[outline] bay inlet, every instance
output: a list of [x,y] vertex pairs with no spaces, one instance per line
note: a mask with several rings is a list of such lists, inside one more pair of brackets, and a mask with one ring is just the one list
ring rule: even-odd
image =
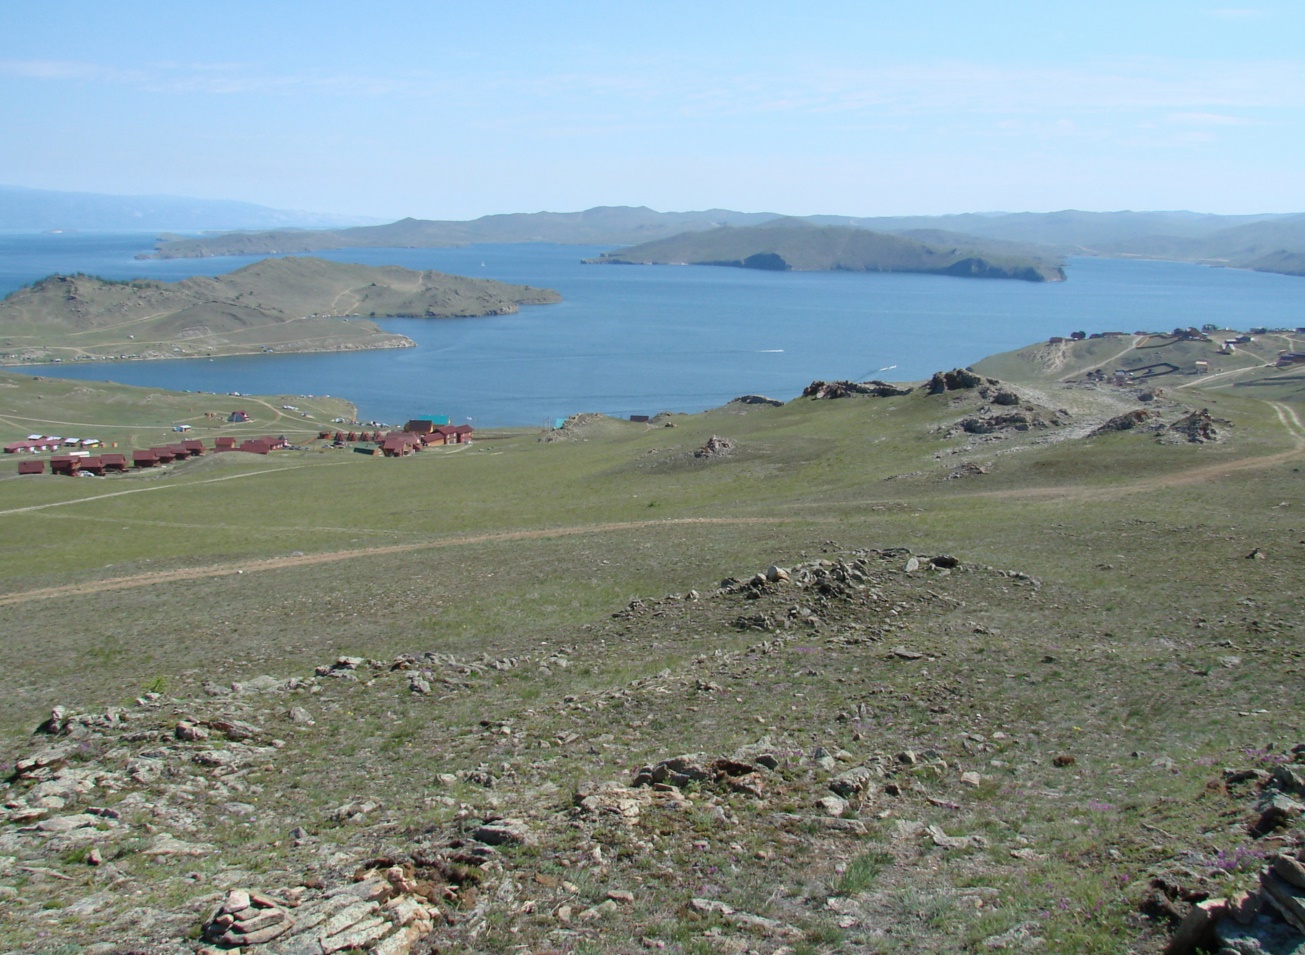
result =
[[[28,373],[214,393],[332,394],[353,400],[362,419],[399,422],[419,414],[442,414],[483,427],[536,425],[583,411],[620,415],[702,411],[751,392],[789,400],[813,380],[882,378],[907,382],[1046,338],[1075,332],[1161,330],[1192,325],[1294,327],[1305,324],[1305,279],[1176,263],[1082,258],[1069,260],[1066,283],[1035,283],[882,273],[786,273],[707,267],[581,265],[603,248],[516,243],[442,249],[359,249],[319,253],[325,259],[440,271],[553,288],[565,297],[559,305],[526,307],[514,315],[461,319],[379,319],[379,325],[415,340],[415,349],[320,354],[266,355],[208,360],[108,362],[13,367]],[[0,236],[0,294],[46,275],[81,271],[110,278],[146,277],[168,280],[230,272],[256,258],[137,260],[134,256],[150,247],[150,236]]]

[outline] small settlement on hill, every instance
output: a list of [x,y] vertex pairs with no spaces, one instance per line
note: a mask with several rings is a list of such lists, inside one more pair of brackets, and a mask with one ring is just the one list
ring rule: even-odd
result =
[[[48,459],[50,473],[71,476],[98,476],[166,465],[204,455],[207,450],[200,439],[189,439],[154,447],[134,449],[127,453],[110,452],[95,454],[83,449],[103,447],[98,439],[67,439],[51,436],[29,435],[27,439],[4,445],[4,453],[33,455],[61,451]],[[352,445],[355,451],[373,456],[403,457],[432,446],[470,443],[474,429],[469,425],[438,424],[434,419],[412,419],[400,431],[320,431],[316,439],[338,448]],[[226,435],[213,438],[212,453],[240,452],[264,455],[291,447],[285,435],[247,438]],[[30,459],[19,461],[17,473],[21,475],[45,474],[47,459]]]

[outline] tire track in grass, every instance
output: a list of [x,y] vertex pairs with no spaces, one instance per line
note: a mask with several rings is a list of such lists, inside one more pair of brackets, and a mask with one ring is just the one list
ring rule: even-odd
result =
[[374,557],[478,544],[566,537],[654,528],[700,525],[729,526],[792,523],[796,518],[673,518],[654,520],[598,523],[565,527],[499,532],[443,538],[424,541],[292,556],[258,559],[147,573],[0,595],[0,606],[10,606],[40,600],[132,589],[160,584],[318,565]]

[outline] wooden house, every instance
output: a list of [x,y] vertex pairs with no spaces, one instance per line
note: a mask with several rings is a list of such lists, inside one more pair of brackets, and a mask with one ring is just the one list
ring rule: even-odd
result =
[[214,441],[214,452],[234,451],[237,446],[237,438],[230,436],[217,436]]
[[42,460],[25,460],[18,463],[18,475],[35,474],[44,474],[45,462]]
[[125,455],[117,453],[106,453],[100,456],[105,471],[124,472],[127,470],[127,463]]
[[158,464],[163,465],[173,463],[175,456],[170,449],[165,446],[163,447],[154,447],[150,449],[157,457]]
[[138,449],[133,452],[133,466],[137,468],[155,467],[160,463],[158,454],[153,449]]
[[205,451],[202,440],[197,439],[190,439],[182,442],[183,447],[188,451],[191,456],[199,456],[204,455]]
[[397,457],[410,455],[423,447],[421,439],[418,435],[405,432],[391,432],[384,437],[380,444],[383,454],[387,457]]
[[50,460],[51,473],[69,476],[75,475],[80,466],[83,458],[71,455],[55,455]]
[[98,456],[89,456],[80,460],[78,470],[90,473],[97,476],[103,476],[105,472],[105,468],[102,457]]

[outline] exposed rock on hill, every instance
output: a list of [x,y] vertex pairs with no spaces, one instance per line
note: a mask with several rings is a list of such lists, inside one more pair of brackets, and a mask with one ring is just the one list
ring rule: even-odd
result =
[[779,400],[760,395],[750,394],[733,398],[729,404],[770,406],[773,407],[782,407],[784,402]]
[[[1216,421],[1209,413],[1208,409],[1202,409],[1190,413],[1169,425],[1169,430],[1173,433],[1181,436],[1191,443],[1201,443],[1218,441],[1218,432],[1215,426]],[[1218,422],[1225,425],[1229,422]]]
[[710,458],[723,456],[732,453],[735,448],[735,443],[728,438],[712,435],[705,444],[694,452],[694,456],[698,458]]
[[821,399],[833,399],[857,396],[884,397],[904,396],[910,394],[914,389],[908,386],[900,386],[877,380],[862,382],[843,381],[834,382],[814,381],[803,390],[802,397]]
[[947,372],[935,372],[925,387],[927,395],[936,395],[951,391],[963,390],[977,388],[985,383],[995,385],[999,383],[997,379],[985,378],[976,374],[970,370],[957,368]]
[[1154,420],[1158,417],[1158,413],[1144,409],[1137,409],[1117,416],[1110,419],[1092,431],[1089,436],[1093,436],[1130,430],[1137,428],[1146,422]]

